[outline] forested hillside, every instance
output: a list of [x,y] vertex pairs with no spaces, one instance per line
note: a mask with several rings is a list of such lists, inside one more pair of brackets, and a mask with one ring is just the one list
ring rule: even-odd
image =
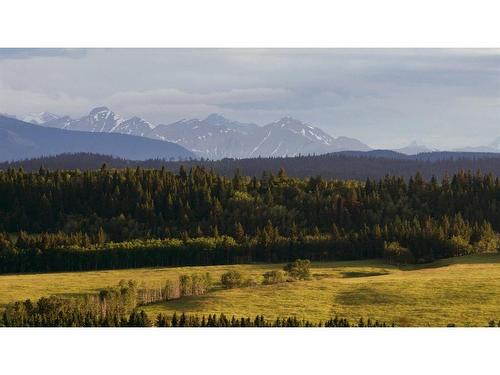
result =
[[342,152],[323,155],[316,155],[279,158],[225,159],[215,161],[205,160],[184,160],[178,162],[158,159],[141,161],[127,160],[105,155],[87,153],[65,154],[47,157],[30,159],[21,161],[0,163],[0,169],[21,168],[27,171],[38,171],[41,167],[52,170],[65,169],[96,170],[105,164],[110,168],[136,167],[158,169],[163,168],[177,173],[182,164],[187,168],[198,166],[203,166],[209,170],[212,169],[223,175],[232,177],[238,168],[243,175],[260,177],[263,172],[272,172],[277,174],[280,169],[285,169],[290,177],[305,177],[320,176],[324,178],[353,179],[363,181],[367,178],[379,179],[389,175],[395,175],[409,178],[419,172],[429,180],[433,175],[441,179],[447,172],[450,176],[462,170],[474,172],[478,170],[491,172],[495,176],[500,176],[500,154],[484,153],[433,152],[410,156],[386,150],[377,150],[368,152]]
[[176,175],[164,169],[154,170],[133,169],[110,170],[104,167],[97,171],[49,171],[42,169],[32,174],[12,169],[0,173],[0,230],[1,272],[73,270],[170,265],[218,264],[260,261],[270,262],[302,258],[314,260],[355,259],[385,257],[393,263],[424,262],[437,258],[498,250],[497,232],[500,228],[500,181],[491,174],[461,172],[450,177],[425,179],[418,173],[407,181],[403,178],[392,176],[377,180],[368,179],[364,182],[325,179],[321,177],[289,178],[283,169],[276,175],[266,172],[260,177],[246,177],[238,173],[229,178],[200,167],[189,169],[181,167]]

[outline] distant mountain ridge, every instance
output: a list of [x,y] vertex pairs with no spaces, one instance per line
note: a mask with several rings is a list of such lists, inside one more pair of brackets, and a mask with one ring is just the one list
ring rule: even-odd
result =
[[23,117],[22,121],[30,123],[39,125],[58,119],[60,116],[54,114],[49,112],[43,112],[39,113],[33,113]]
[[181,165],[187,168],[198,166],[203,166],[208,169],[213,169],[231,178],[237,170],[244,175],[260,177],[263,172],[271,172],[276,174],[283,168],[289,177],[304,177],[321,176],[325,178],[355,179],[363,181],[367,178],[383,178],[387,175],[400,176],[408,178],[418,172],[428,179],[434,176],[441,178],[446,174],[451,175],[460,171],[475,171],[480,170],[484,173],[491,173],[495,176],[500,176],[500,154],[439,152],[435,152],[411,156],[385,150],[375,150],[367,152],[340,152],[321,155],[281,158],[277,157],[238,159],[224,159],[215,161],[199,160],[170,161],[157,159],[140,161],[136,160],[128,160],[107,155],[91,153],[68,153],[55,156],[0,163],[0,171],[9,168],[22,168],[27,171],[37,171],[41,166],[52,170],[64,169],[97,170],[105,163],[109,168],[164,168],[177,173]]
[[[178,144],[136,136],[121,134],[95,133],[80,131],[79,132],[41,126],[28,123],[10,117],[0,116],[0,160],[16,160],[67,153],[84,152],[105,154],[127,159],[140,160],[159,158],[168,159],[180,159],[195,158],[194,154]],[[102,121],[103,126],[107,125]]]
[[497,138],[487,145],[483,146],[467,147],[454,150],[454,151],[461,152],[480,152],[495,153],[499,153],[500,151],[500,137],[497,137]]
[[437,150],[428,148],[427,146],[418,144],[416,141],[412,141],[409,145],[398,149],[393,149],[393,151],[408,155],[416,155],[421,153],[425,153],[439,151]]
[[161,124],[156,126],[139,117],[124,119],[106,107],[97,107],[90,111],[89,115],[76,119],[72,119],[68,116],[60,117],[55,116],[44,123],[39,115],[36,119],[36,123],[43,126],[71,130],[94,132],[119,133],[151,138],[176,143],[190,150],[200,157],[212,159],[219,159],[227,157],[237,158],[279,156],[291,156],[313,154],[321,154],[345,150],[366,151],[372,149],[357,139],[339,136],[334,138],[318,128],[289,117],[285,117],[280,120],[261,127],[252,123],[242,123],[230,120],[218,114],[212,114],[204,119],[195,119],[183,120],[168,124]]
[[[371,147],[356,139],[343,136],[332,136],[319,128],[290,117],[286,117],[263,126],[252,123],[246,123],[230,120],[218,114],[212,114],[203,119],[185,119],[172,123],[155,125],[140,117],[124,118],[102,105],[91,110],[88,115],[75,119],[68,116],[59,116],[49,112],[36,113],[23,117],[24,121],[47,127],[78,131],[127,134],[175,143],[193,152],[197,157],[217,160],[225,158],[280,157],[319,154],[347,151],[362,152],[372,151]],[[391,150],[397,153],[410,156],[438,152],[439,151],[413,141],[404,147]],[[500,137],[485,146],[468,147],[451,150],[455,152],[500,153]]]

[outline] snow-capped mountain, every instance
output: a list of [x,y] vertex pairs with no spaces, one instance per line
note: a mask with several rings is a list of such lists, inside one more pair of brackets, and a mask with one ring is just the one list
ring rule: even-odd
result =
[[68,129],[75,120],[68,116],[64,116],[42,123],[38,124],[45,127],[57,128],[62,129]]
[[311,154],[320,154],[345,150],[367,151],[371,148],[355,139],[344,137],[333,137],[327,134],[320,129],[303,123],[295,119],[287,117],[262,127],[252,124],[241,123],[229,120],[217,114],[213,114],[204,119],[184,120],[168,125],[159,125],[152,132],[162,139],[177,143],[204,157],[214,159],[229,157],[235,158],[293,156]]
[[177,143],[206,158],[214,159],[218,159],[226,157],[232,157],[239,158],[248,157],[250,148],[249,139],[254,137],[255,133],[261,128],[255,124],[247,124],[229,120],[219,115],[213,114],[202,120],[197,119],[183,120],[167,125],[158,125],[151,134],[161,139]]
[[251,151],[250,156],[291,156],[313,154],[321,154],[333,152],[349,150],[356,151],[367,151],[371,148],[356,139],[345,137],[333,137],[318,128],[289,117],[284,117],[278,121],[264,126],[260,131],[260,141]]
[[298,155],[317,154],[349,150],[354,151],[367,151],[371,148],[356,139],[345,137],[333,137],[318,128],[289,117],[285,117],[278,121],[262,126],[251,123],[242,123],[230,120],[218,114],[212,114],[204,119],[187,119],[166,125],[162,124],[155,127],[144,119],[135,116],[125,120],[105,106],[92,109],[89,114],[79,119],[73,119],[67,116],[54,118],[40,124],[43,126],[71,130],[94,132],[119,133],[139,136],[173,142],[182,146],[202,157],[212,159],[219,159],[227,157],[236,158],[294,156]]
[[60,128],[61,129],[94,132],[119,133],[140,136],[148,136],[153,128],[152,124],[141,118],[135,117],[125,120],[107,107],[98,107],[91,110],[89,114],[79,119],[73,119],[68,116],[60,117],[49,120],[38,124],[48,127]]
[[412,141],[409,145],[402,148],[391,150],[393,151],[408,155],[416,155],[420,153],[434,152],[438,150],[428,148],[428,147],[424,145],[419,145],[416,141]]
[[150,136],[151,132],[154,127],[151,123],[139,117],[133,117],[129,119],[119,123],[114,127],[112,131],[118,133],[133,135],[142,136]]
[[78,120],[72,121],[65,129],[72,130],[95,132],[106,132],[110,133],[115,131],[124,120],[119,116],[117,115],[107,107],[97,107],[90,111],[89,115],[83,117]]
[[43,124],[49,121],[55,120],[59,118],[59,116],[49,112],[41,112],[39,113],[32,113],[27,115],[22,118],[22,121],[34,124],[39,125]]

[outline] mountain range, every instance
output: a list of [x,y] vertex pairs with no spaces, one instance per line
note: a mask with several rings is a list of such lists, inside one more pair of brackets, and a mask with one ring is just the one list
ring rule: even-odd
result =
[[95,133],[83,131],[72,131],[64,129],[45,127],[21,121],[11,117],[0,116],[0,160],[18,160],[67,153],[81,152],[107,154],[122,158],[137,160],[143,160],[155,158],[170,159],[186,159],[196,157],[193,153],[175,143],[124,134],[106,133]]
[[468,152],[480,152],[495,153],[499,153],[500,151],[500,137],[496,137],[492,142],[487,145],[483,146],[469,147],[458,149],[455,151]]
[[144,137],[176,143],[188,149],[200,157],[211,159],[292,156],[312,154],[321,154],[346,150],[367,151],[371,148],[357,139],[340,136],[334,138],[318,128],[289,117],[285,117],[278,121],[262,126],[251,123],[242,123],[230,120],[218,114],[212,114],[204,119],[195,119],[183,120],[168,124],[160,124],[156,126],[137,116],[126,120],[106,107],[98,107],[91,110],[89,114],[77,119],[73,119],[68,116],[59,117],[49,113],[43,113],[26,116],[24,120],[31,123],[47,127],[78,131],[84,131],[96,133],[119,133]]
[[[22,118],[25,122],[46,127],[95,133],[118,133],[175,143],[192,152],[195,157],[215,160],[229,158],[280,157],[350,151],[369,151],[373,149],[357,139],[343,136],[331,136],[319,128],[290,117],[286,117],[263,126],[230,120],[218,114],[212,114],[203,119],[185,119],[172,123],[155,125],[137,116],[126,119],[104,106],[92,109],[88,115],[75,119],[68,116],[59,116],[49,112],[31,114]],[[403,155],[414,155],[439,151],[413,141],[408,146],[391,150]],[[493,153],[500,152],[500,137],[487,145],[450,150],[456,152],[474,152]]]

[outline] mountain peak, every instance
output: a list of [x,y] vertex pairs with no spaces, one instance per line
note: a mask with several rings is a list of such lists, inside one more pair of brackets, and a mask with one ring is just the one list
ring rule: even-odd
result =
[[299,120],[289,116],[284,116],[286,117],[282,117],[277,123],[294,124],[304,124]]
[[63,117],[43,124],[43,126],[70,130],[90,132],[120,133],[174,142],[196,153],[200,156],[217,159],[227,157],[246,158],[260,156],[292,156],[302,154],[318,154],[348,150],[359,151],[365,151],[371,149],[366,145],[355,139],[344,137],[334,137],[322,130],[309,124],[288,116],[264,126],[259,126],[254,123],[244,123],[229,119],[218,113],[213,113],[204,118],[185,119],[169,124],[161,124],[154,126],[142,118],[137,116],[125,119],[115,113],[105,106],[99,106],[91,110],[89,114],[74,120],[68,117]]
[[391,150],[393,151],[408,155],[416,155],[420,153],[424,153],[428,152],[437,151],[432,149],[431,149],[426,146],[422,144],[420,144],[415,140],[413,140],[410,144],[404,147],[397,149]]
[[90,111],[90,115],[93,116],[99,113],[104,112],[111,112],[111,111],[108,107],[104,106],[100,106],[95,108]]
[[301,121],[297,119],[287,116],[286,116],[277,121],[270,124],[270,126],[274,127],[285,128],[291,130],[300,131],[302,130],[307,131],[315,129],[314,127],[304,123]]
[[37,113],[31,113],[23,117],[22,121],[38,125],[40,125],[53,120],[60,118],[60,116],[54,114],[49,112],[41,112]]
[[206,123],[210,125],[223,125],[231,123],[232,121],[229,120],[223,116],[219,114],[213,113],[206,117],[202,122]]
[[133,117],[127,120],[122,123],[122,126],[129,126],[131,125],[136,127],[140,127],[152,129],[154,128],[153,124],[140,117],[136,116]]

